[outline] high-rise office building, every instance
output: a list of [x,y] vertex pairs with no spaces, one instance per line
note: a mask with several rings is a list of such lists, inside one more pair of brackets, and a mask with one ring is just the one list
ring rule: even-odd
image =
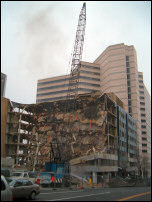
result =
[[[139,75],[138,68],[136,51],[134,46],[128,46],[123,43],[122,44],[118,44],[107,47],[105,50],[93,63],[81,62],[81,68],[79,84],[79,94],[84,93],[92,92],[98,90],[107,93],[112,92],[116,94],[125,105],[125,111],[136,120],[138,137],[137,141],[138,143],[138,147],[139,161],[142,161],[143,154],[147,151],[147,152],[151,151],[151,147],[150,143],[151,137],[151,129],[150,122],[151,114],[149,113],[150,109],[150,96],[143,83],[141,86],[141,81]],[[68,86],[68,80],[69,76],[62,76],[60,77],[38,80],[37,97],[37,103],[42,102],[62,99],[66,98]],[[142,122],[145,121],[140,117],[144,109],[143,104],[141,98],[144,92],[145,105],[145,109],[146,123]],[[147,131],[146,134],[150,134],[147,137],[148,141],[147,145],[148,146],[143,146],[147,144],[143,142],[145,137],[143,137],[145,131]],[[143,148],[147,147],[147,150]]]
[[137,122],[138,145],[139,154],[141,157],[142,153],[142,146],[141,127],[140,108],[139,91],[138,76],[138,72],[137,59],[136,52],[133,46],[127,46],[123,44],[116,44],[118,45],[113,45],[108,47],[94,62],[95,63],[99,65],[100,65],[101,79],[101,87],[104,92],[113,92],[123,101],[125,105],[125,109]]
[[[62,76],[38,80],[37,89],[37,98],[36,103],[52,101],[56,100],[65,99],[67,96],[69,81],[69,75],[66,75]],[[88,93],[100,90],[100,68],[98,65],[91,63],[85,62],[81,62],[80,71],[79,83],[78,90],[78,94]]]

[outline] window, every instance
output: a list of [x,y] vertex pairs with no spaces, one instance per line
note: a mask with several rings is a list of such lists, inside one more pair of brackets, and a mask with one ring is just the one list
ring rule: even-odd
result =
[[142,125],[141,128],[146,128],[146,126]]
[[129,109],[129,113],[132,113],[132,109],[130,107]]
[[23,180],[23,184],[24,186],[28,186],[33,185],[31,181],[27,180]]
[[140,94],[144,94],[144,92],[143,91],[139,91]]
[[126,61],[126,66],[129,67],[129,61]]
[[139,88],[143,88],[144,90],[144,86],[139,85]]
[[147,146],[147,144],[142,144],[143,147]]
[[127,81],[127,85],[130,86],[130,81]]
[[128,99],[131,99],[131,94],[128,94]]
[[147,150],[142,150],[143,153],[147,153]]
[[147,133],[144,131],[142,131],[142,135],[145,135]]
[[145,108],[140,108],[140,110],[145,111]]
[[146,123],[146,120],[141,120],[142,123]]
[[142,75],[138,75],[139,78],[143,78],[143,76]]
[[130,72],[129,68],[127,68],[127,72],[129,75]]
[[127,79],[129,80],[130,79],[130,75],[128,73],[127,75]]
[[143,141],[147,141],[147,138],[142,138]]
[[128,105],[131,106],[131,101],[128,101]]
[[139,83],[143,83],[143,81],[141,80],[139,80]]
[[131,91],[131,88],[129,86],[128,88],[128,93],[132,92]]
[[145,117],[145,114],[141,114],[141,116]]
[[17,187],[23,186],[23,181],[21,180],[17,180],[14,186]]
[[140,99],[144,99],[144,97],[142,96],[140,96]]
[[126,56],[126,61],[129,61],[129,56]]

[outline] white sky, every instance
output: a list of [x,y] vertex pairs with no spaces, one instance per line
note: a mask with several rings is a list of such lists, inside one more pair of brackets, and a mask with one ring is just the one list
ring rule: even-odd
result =
[[[28,104],[37,102],[36,101],[37,80],[40,79],[63,75],[69,73],[70,68],[69,64],[74,43],[78,21],[80,11],[84,1],[1,1],[1,28],[2,45],[1,52],[1,71],[7,75],[7,79],[5,97],[13,101]],[[85,39],[83,55],[82,61],[92,62],[109,46],[115,44],[123,43],[126,45],[134,45],[137,53],[138,70],[144,73],[144,82],[150,94],[151,94],[151,1],[86,1],[86,14],[87,12]]]

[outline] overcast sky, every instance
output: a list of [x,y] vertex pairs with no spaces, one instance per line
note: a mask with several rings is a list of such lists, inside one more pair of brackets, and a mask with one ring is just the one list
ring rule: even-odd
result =
[[[40,79],[68,74],[70,68],[69,64],[74,43],[78,21],[80,11],[84,1],[1,1],[1,28],[2,45],[1,52],[1,72],[7,75],[7,79],[5,97],[13,101],[28,104],[37,102],[36,101],[37,80]],[[82,61],[93,62],[108,46],[116,44],[123,43],[126,45],[134,45],[137,53],[138,71],[144,72],[144,82],[150,94],[151,94],[151,1],[86,1],[86,27],[84,48]]]

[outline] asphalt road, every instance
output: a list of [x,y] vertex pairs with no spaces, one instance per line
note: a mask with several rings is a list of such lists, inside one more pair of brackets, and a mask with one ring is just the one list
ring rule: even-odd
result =
[[53,190],[49,188],[42,188],[39,196],[37,196],[36,201],[151,201],[151,187],[123,187],[119,188],[88,188],[80,190],[61,189]]

